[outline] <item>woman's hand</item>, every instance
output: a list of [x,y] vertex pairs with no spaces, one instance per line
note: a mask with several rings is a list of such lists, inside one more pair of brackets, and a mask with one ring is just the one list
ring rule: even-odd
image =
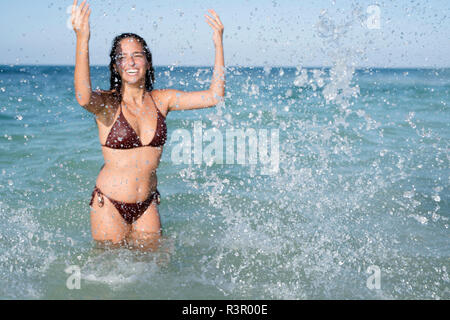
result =
[[213,36],[213,40],[216,47],[218,46],[222,46],[223,44],[223,35],[224,27],[217,14],[214,10],[210,9],[209,8],[209,13],[214,17],[212,18],[205,14],[206,20],[207,23],[212,27],[214,31]]
[[89,4],[86,4],[86,0],[83,1],[79,7],[77,7],[77,0],[74,0],[73,4],[72,9],[71,19],[73,28],[78,38],[83,38],[89,40],[90,36],[89,17],[91,12],[91,8],[89,8]]

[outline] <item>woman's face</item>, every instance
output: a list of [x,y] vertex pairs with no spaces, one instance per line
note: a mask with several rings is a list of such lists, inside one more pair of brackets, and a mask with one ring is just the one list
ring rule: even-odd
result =
[[122,81],[126,81],[128,83],[133,84],[143,80],[145,84],[145,75],[148,68],[149,68],[145,53],[141,44],[136,39],[132,38],[126,38],[121,40],[118,50],[116,60],[116,71],[120,74]]

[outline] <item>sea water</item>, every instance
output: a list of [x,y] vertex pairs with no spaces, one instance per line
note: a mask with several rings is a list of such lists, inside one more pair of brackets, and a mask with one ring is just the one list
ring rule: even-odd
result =
[[[336,62],[331,68],[228,67],[225,102],[213,108],[170,112],[167,117],[168,137],[158,171],[158,187],[163,198],[159,207],[164,233],[161,247],[152,253],[123,248],[109,249],[99,248],[93,243],[90,232],[89,200],[103,160],[94,116],[78,105],[74,95],[73,66],[0,66],[0,299],[53,299],[79,298],[208,299],[449,299],[450,244],[449,231],[450,206],[449,201],[450,69],[354,69]],[[180,142],[171,138],[182,128],[193,135],[195,123],[200,121],[204,131],[215,127],[225,139],[227,129],[276,130],[279,134],[277,171],[262,175],[262,163],[174,163],[173,154]],[[187,91],[207,90],[212,73],[212,67],[161,67],[155,67],[155,89],[172,88]],[[100,66],[90,68],[93,86],[109,90],[109,69]],[[71,273],[65,271],[72,265],[79,269],[79,288],[69,286]]]

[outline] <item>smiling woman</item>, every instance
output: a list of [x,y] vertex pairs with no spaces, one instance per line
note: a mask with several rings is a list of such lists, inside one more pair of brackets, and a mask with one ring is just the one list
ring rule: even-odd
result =
[[[145,74],[145,90],[151,92],[153,89],[153,84],[155,80],[151,52],[144,39],[137,35],[132,33],[124,33],[114,38],[112,48],[110,54],[110,62],[109,66],[110,74],[110,90],[117,93],[118,97],[121,101],[122,78],[129,83],[134,83],[140,79],[142,80],[142,75],[138,72],[143,71]],[[143,70],[142,69],[147,63],[148,65],[147,69]]]
[[92,91],[90,78],[88,44],[90,37],[89,18],[91,10],[85,0],[78,7],[76,0],[73,5],[71,22],[77,37],[75,75],[75,92],[78,103],[95,116],[105,162],[97,178],[90,202],[91,210],[91,228],[93,240],[151,248],[158,244],[162,231],[158,206],[161,196],[157,188],[157,171],[167,136],[167,128],[165,120],[169,112],[175,110],[186,110],[212,107],[223,99],[225,91],[223,44],[222,40],[224,27],[218,16],[213,10],[209,10],[212,17],[205,15],[206,21],[212,28],[216,53],[213,77],[209,90],[188,92],[171,89],[153,90],[153,84],[155,80],[151,53],[144,39],[133,33],[124,33],[114,38],[110,56],[110,89]]

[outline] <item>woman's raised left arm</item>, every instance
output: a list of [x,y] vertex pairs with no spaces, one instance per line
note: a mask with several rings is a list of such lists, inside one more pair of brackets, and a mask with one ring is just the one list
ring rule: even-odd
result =
[[217,14],[214,10],[209,10],[213,18],[205,14],[206,21],[213,29],[213,39],[215,47],[215,61],[212,79],[209,90],[188,92],[172,89],[164,89],[159,91],[166,93],[163,95],[166,97],[168,106],[168,111],[197,109],[211,107],[219,103],[224,99],[225,91],[225,71],[223,45],[223,33],[224,27]]

